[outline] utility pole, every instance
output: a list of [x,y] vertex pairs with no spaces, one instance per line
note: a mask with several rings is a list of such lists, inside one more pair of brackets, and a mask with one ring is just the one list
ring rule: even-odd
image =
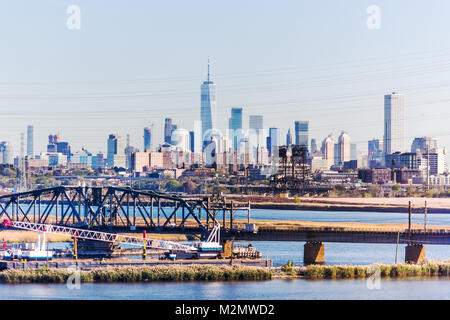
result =
[[426,231],[427,225],[427,201],[425,201],[424,216],[424,231]]
[[429,151],[429,147],[427,144],[427,190],[429,190],[429,183],[430,167],[430,162]]
[[19,164],[18,162],[20,172],[19,183],[19,190],[22,191],[26,191],[27,189],[27,178],[26,169],[25,158],[24,153],[25,155],[24,146],[24,133],[20,133],[20,154],[18,159]]
[[410,242],[411,234],[411,201],[409,201],[408,214],[408,239]]
[[395,260],[395,264],[397,264],[398,251],[399,239],[400,235],[400,231],[398,231],[397,238],[396,247]]

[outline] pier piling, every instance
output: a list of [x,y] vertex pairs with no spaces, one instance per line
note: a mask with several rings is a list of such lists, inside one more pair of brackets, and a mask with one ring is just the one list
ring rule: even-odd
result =
[[304,246],[304,265],[315,264],[324,264],[325,262],[324,255],[325,257],[325,249],[324,251],[325,246],[324,243],[318,242],[307,242]]

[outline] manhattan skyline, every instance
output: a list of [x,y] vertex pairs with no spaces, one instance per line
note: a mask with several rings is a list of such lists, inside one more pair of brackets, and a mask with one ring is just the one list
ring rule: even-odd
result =
[[[10,3],[1,5],[2,12],[10,12],[16,19],[5,17],[1,23],[6,47],[11,49],[0,53],[3,66],[0,81],[3,125],[0,129],[0,141],[11,141],[17,154],[19,150],[21,132],[26,133],[27,125],[34,125],[34,152],[45,151],[48,134],[57,132],[78,151],[83,147],[94,153],[101,150],[105,153],[108,134],[117,133],[123,137],[130,133],[132,145],[143,150],[143,128],[154,124],[152,138],[155,147],[163,140],[164,118],[172,118],[179,128],[193,129],[195,121],[200,119],[200,85],[205,79],[207,58],[211,56],[213,67],[211,77],[217,86],[217,127],[225,133],[231,108],[243,108],[243,128],[248,128],[248,115],[263,114],[265,128],[279,127],[279,136],[284,137],[290,127],[292,133],[295,120],[309,120],[309,137],[321,141],[332,131],[335,139],[344,129],[361,151],[367,149],[367,141],[375,137],[383,140],[383,121],[384,95],[394,91],[405,95],[405,145],[409,146],[415,136],[436,136],[441,145],[450,145],[450,136],[447,130],[450,76],[448,66],[450,50],[450,41],[443,35],[448,24],[444,15],[450,4],[433,5],[411,1],[408,6],[380,1],[381,27],[378,31],[366,27],[368,2],[351,1],[344,7],[329,1],[318,5],[285,1],[281,5],[268,2],[249,2],[234,10],[237,3],[211,4],[211,14],[203,23],[195,22],[201,2],[187,4],[180,2],[173,3],[181,9],[172,17],[169,5],[151,2],[138,10],[119,4],[108,4],[108,11],[103,10],[107,3],[80,3],[82,21],[80,30],[67,30],[65,25],[67,4],[43,0],[40,4]],[[418,23],[422,14],[427,16],[427,27]],[[227,23],[226,14],[234,16],[234,23]],[[6,32],[9,27],[15,30],[14,37]],[[24,22],[30,20],[35,28],[31,29]],[[119,18],[120,23],[111,23],[112,17]],[[253,18],[253,24],[246,23],[249,16]],[[187,49],[173,51],[175,46]],[[315,13],[315,20],[307,16]],[[143,37],[152,41],[143,43]]]

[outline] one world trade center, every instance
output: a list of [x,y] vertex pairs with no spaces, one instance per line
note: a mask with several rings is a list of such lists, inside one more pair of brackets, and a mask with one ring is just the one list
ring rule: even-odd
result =
[[210,79],[210,64],[208,58],[208,68],[207,81],[204,81],[201,87],[201,111],[202,133],[202,144],[204,148],[210,140],[214,126],[213,118],[213,114],[216,110],[216,85]]

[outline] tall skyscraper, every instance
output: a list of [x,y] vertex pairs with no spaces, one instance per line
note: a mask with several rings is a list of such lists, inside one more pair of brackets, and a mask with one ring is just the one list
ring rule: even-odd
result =
[[6,164],[14,164],[13,146],[12,145],[11,143],[7,141],[2,141],[4,142],[0,142],[0,152],[1,158],[0,156],[1,163]]
[[242,108],[232,108],[231,111],[231,117],[229,118],[229,122],[230,138],[233,142],[233,146],[234,150],[238,151],[238,146],[240,142],[243,138],[242,131]]
[[258,164],[259,158],[259,154],[261,149],[264,145],[263,136],[263,115],[249,115],[249,132],[248,137],[249,147],[251,151],[252,155],[252,161]]
[[292,142],[292,134],[290,129],[289,127],[286,137],[286,145],[288,149],[291,146]]
[[32,125],[29,125],[27,128],[27,156],[29,157],[33,157],[34,155],[34,129]]
[[348,134],[342,130],[341,134],[338,139],[339,151],[339,163],[343,164],[343,163],[351,160],[351,147],[350,138]]
[[258,135],[262,133],[263,127],[263,116],[261,115],[250,115],[249,118],[249,129],[254,131]]
[[392,154],[395,152],[404,152],[404,123],[405,119],[404,114],[404,96],[400,94],[393,92],[392,94],[388,94],[384,96],[384,154]]
[[355,143],[351,143],[350,146],[350,160],[357,160],[358,157],[357,152],[357,144]]
[[279,141],[278,134],[278,128],[269,128],[269,140],[270,142],[268,146],[269,152],[270,155],[273,156],[278,152]]
[[214,127],[213,117],[215,116],[216,106],[216,85],[210,79],[210,64],[208,59],[208,68],[207,81],[204,81],[201,87],[201,111],[202,133],[202,140],[204,146],[206,141],[210,141],[212,130]]
[[295,121],[295,137],[296,145],[302,145],[308,148],[308,141],[309,143],[308,137],[308,133],[309,121]]
[[190,137],[190,148],[191,152],[195,152],[195,133],[194,131],[190,131],[189,133]]
[[151,149],[151,135],[152,133],[150,128],[146,127],[145,129],[144,127],[144,152],[152,150]]
[[107,166],[112,167],[120,167],[124,168],[126,167],[126,163],[125,148],[124,148],[122,140],[120,136],[116,134],[110,134],[108,138],[107,147]]
[[331,135],[331,134],[323,140],[321,150],[323,154],[323,156],[327,163],[327,169],[329,169],[334,163],[335,165],[335,146],[334,141]]
[[311,153],[315,153],[317,150],[317,145],[316,140],[317,139],[313,138],[311,140]]
[[177,149],[177,151],[182,151],[184,152],[189,151],[190,140],[190,136],[189,132],[185,129],[177,129],[172,132],[172,136],[171,139],[172,143]]
[[167,118],[165,119],[164,134],[164,142],[170,144],[171,142],[171,136],[173,129],[172,120],[171,118]]

